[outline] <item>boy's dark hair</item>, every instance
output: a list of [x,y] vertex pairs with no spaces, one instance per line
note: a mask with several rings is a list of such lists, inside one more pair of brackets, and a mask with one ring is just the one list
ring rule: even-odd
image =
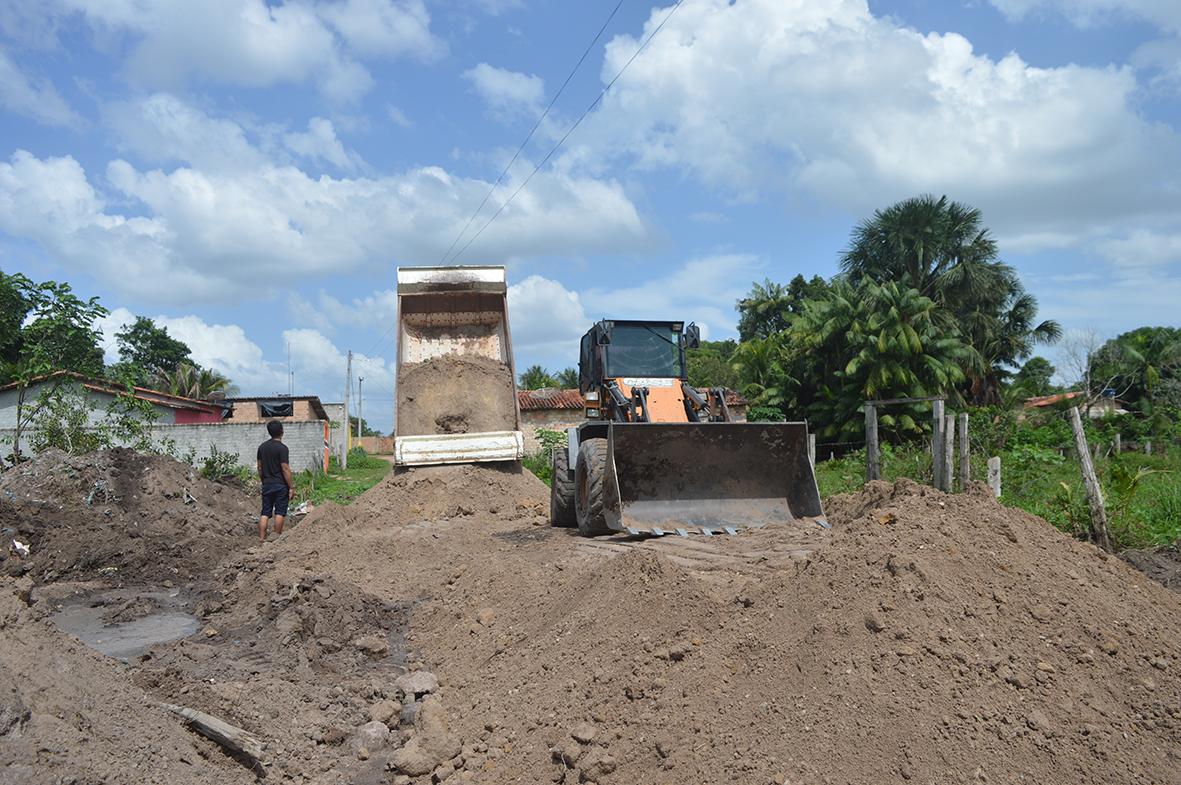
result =
[[270,420],[267,424],[267,430],[270,436],[273,438],[282,436],[283,432],[283,426],[281,422],[277,420]]

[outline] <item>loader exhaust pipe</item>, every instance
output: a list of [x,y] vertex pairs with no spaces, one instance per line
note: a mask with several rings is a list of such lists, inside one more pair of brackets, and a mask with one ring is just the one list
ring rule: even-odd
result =
[[607,460],[604,499],[607,526],[614,530],[633,534],[712,533],[810,519],[826,527],[814,471],[808,458],[806,423],[630,423],[610,425],[607,435]]

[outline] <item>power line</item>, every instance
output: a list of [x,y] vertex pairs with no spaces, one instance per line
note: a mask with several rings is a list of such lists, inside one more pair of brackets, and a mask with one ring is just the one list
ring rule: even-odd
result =
[[496,219],[527,185],[588,115],[601,101],[628,68],[683,4],[684,0],[678,0],[666,16],[640,45],[635,52],[574,123],[505,202],[501,205],[464,246],[460,248],[450,260],[453,264]]
[[594,38],[588,45],[558,90],[519,146],[508,163],[488,191],[461,231],[456,236],[440,260],[440,264],[446,264],[448,257],[455,246],[464,235],[487,203],[497,187],[508,173],[551,110],[623,4],[623,0],[619,0],[606,20],[599,29]]

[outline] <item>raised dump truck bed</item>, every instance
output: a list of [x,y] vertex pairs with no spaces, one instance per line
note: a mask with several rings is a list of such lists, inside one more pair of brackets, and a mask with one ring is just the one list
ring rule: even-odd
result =
[[397,270],[398,313],[397,402],[395,433],[395,461],[401,466],[519,460],[524,453],[507,311],[505,271],[501,266],[461,266],[457,267],[404,267]]

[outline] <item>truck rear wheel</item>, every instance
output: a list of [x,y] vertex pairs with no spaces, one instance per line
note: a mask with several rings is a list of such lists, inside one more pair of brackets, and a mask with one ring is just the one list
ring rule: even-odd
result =
[[586,439],[580,444],[575,475],[575,500],[577,527],[581,536],[592,537],[612,533],[606,522],[604,507],[604,491],[607,457],[607,441],[601,438]]
[[568,449],[560,445],[554,448],[551,463],[552,470],[550,500],[550,525],[556,527],[572,527],[576,526],[575,495],[575,480],[569,468]]

